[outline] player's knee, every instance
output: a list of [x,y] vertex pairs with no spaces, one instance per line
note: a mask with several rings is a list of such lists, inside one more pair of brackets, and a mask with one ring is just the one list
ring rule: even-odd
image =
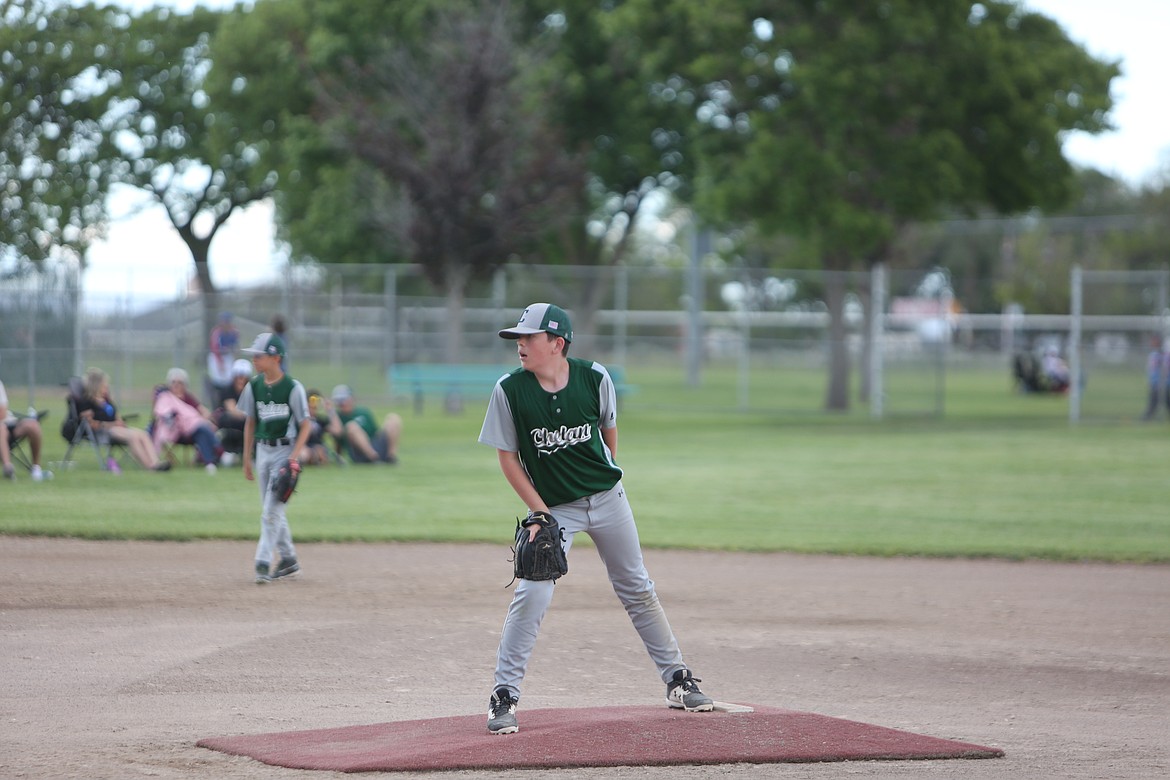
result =
[[642,583],[629,587],[624,587],[618,583],[614,583],[614,590],[622,604],[629,610],[644,610],[648,608],[658,608],[659,601],[652,583]]

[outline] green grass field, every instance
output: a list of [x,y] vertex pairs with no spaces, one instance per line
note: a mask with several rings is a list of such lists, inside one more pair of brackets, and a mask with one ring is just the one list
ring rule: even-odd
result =
[[[864,406],[834,417],[818,413],[822,386],[811,373],[789,372],[773,389],[792,398],[775,410],[719,402],[736,393],[736,372],[711,372],[700,389],[686,387],[676,373],[648,369],[628,372],[639,391],[624,402],[619,455],[645,546],[866,555],[959,556],[1148,562],[1170,562],[1170,514],[1165,507],[1168,424],[1115,420],[1110,424],[1069,425],[1064,400],[1012,394],[1001,372],[950,372],[942,398],[946,415],[906,414],[871,422]],[[521,508],[499,474],[493,451],[476,443],[483,407],[480,399],[469,399],[463,415],[444,415],[433,402],[421,416],[399,407],[406,421],[400,465],[393,467],[325,467],[308,469],[288,513],[297,541],[471,541],[507,544]],[[120,477],[100,471],[92,450],[76,450],[72,470],[58,466],[55,480],[37,485],[26,478],[0,484],[0,534],[73,536],[100,539],[255,539],[258,533],[258,492],[236,466],[212,476],[192,467],[157,475],[129,466]],[[60,460],[66,446],[57,433],[60,417],[47,419],[47,463]],[[752,395],[765,392],[753,375]]]

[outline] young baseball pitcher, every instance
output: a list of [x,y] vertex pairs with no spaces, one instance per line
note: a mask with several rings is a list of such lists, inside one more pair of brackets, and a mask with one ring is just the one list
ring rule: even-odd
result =
[[302,384],[281,371],[281,360],[285,355],[285,345],[278,336],[267,332],[257,336],[251,347],[241,351],[251,356],[256,374],[242,390],[237,406],[247,417],[244,430],[243,467],[245,479],[258,481],[261,495],[261,532],[255,556],[255,583],[262,584],[297,573],[300,569],[286,515],[287,502],[295,488],[300,469],[296,454],[304,448],[311,431],[307,394]]
[[[525,309],[516,326],[499,331],[499,337],[516,340],[520,367],[496,382],[478,441],[496,448],[503,476],[530,511],[525,525],[534,538],[542,525],[534,520],[550,513],[564,533],[566,554],[577,532],[586,532],[595,544],[613,586],[665,684],[668,706],[692,712],[713,710],[714,701],[702,693],[686,664],[646,569],[633,515],[621,481],[622,470],[615,461],[618,437],[615,387],[604,365],[566,355],[573,335],[568,315],[559,306],[536,302]],[[488,731],[495,735],[518,732],[516,709],[522,681],[543,619],[554,595],[555,580],[519,579],[504,625],[498,650],[493,691],[489,701]]]

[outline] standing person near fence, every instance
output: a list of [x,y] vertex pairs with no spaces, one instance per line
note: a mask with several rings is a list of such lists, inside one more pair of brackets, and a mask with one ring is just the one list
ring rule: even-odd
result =
[[286,333],[287,329],[285,318],[281,314],[276,314],[271,319],[270,324],[271,332],[282,340],[285,346],[285,355],[282,359],[281,364],[281,370],[287,374],[289,370],[289,362],[288,353],[289,341]]
[[[502,474],[529,511],[528,519],[551,514],[563,530],[567,554],[577,532],[586,532],[594,542],[614,590],[625,609],[666,686],[667,706],[692,712],[713,710],[714,702],[700,690],[686,663],[645,567],[636,525],[621,479],[623,472],[615,460],[618,439],[616,392],[608,371],[600,363],[566,356],[573,335],[568,315],[559,306],[536,302],[525,309],[517,325],[497,332],[501,338],[516,340],[520,367],[496,382],[478,441],[496,448]],[[488,731],[494,735],[517,732],[516,708],[522,683],[541,623],[552,600],[555,581],[520,579],[505,620],[498,649],[493,690],[489,700]],[[530,538],[535,537],[540,525],[535,521],[526,525]]]
[[1170,413],[1170,345],[1160,336],[1154,336],[1151,340],[1151,349],[1147,357],[1146,369],[1148,394],[1146,411],[1143,416],[1143,420],[1151,420],[1155,418],[1159,405],[1164,402]]
[[286,514],[287,503],[273,492],[272,486],[282,468],[300,469],[295,455],[303,449],[311,430],[307,396],[304,386],[281,370],[280,364],[286,350],[283,341],[273,333],[265,332],[257,336],[251,347],[242,351],[251,356],[257,375],[248,382],[238,399],[238,408],[247,415],[244,429],[243,466],[245,479],[258,481],[261,499],[261,530],[254,561],[255,583],[262,584],[297,573],[300,568]]
[[208,375],[211,397],[210,403],[213,408],[220,405],[225,394],[231,389],[231,368],[236,352],[239,347],[239,333],[233,322],[233,315],[229,312],[222,312],[209,336]]

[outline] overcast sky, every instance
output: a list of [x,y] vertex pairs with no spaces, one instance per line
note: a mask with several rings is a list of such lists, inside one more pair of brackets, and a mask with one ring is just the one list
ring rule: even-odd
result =
[[[1170,0],[1026,0],[1025,7],[1056,19],[1071,38],[1099,58],[1122,60],[1122,76],[1113,83],[1115,107],[1111,117],[1118,130],[1095,137],[1078,132],[1066,138],[1065,152],[1075,164],[1091,166],[1136,185],[1170,169],[1170,127],[1166,80],[1170,72]],[[137,300],[174,297],[194,270],[192,259],[160,207],[151,207],[128,218],[118,218],[134,208],[136,198],[118,197],[111,202],[113,220],[107,240],[91,247],[84,282],[90,302],[106,309],[125,296]],[[219,287],[256,281],[276,275],[285,262],[275,246],[271,205],[257,204],[229,219],[212,244],[210,259],[212,278]],[[172,0],[168,4],[182,11],[191,9],[195,0]],[[142,0],[124,0],[124,6],[139,9],[156,5]],[[211,0],[205,4],[219,7],[230,5],[229,0]]]

